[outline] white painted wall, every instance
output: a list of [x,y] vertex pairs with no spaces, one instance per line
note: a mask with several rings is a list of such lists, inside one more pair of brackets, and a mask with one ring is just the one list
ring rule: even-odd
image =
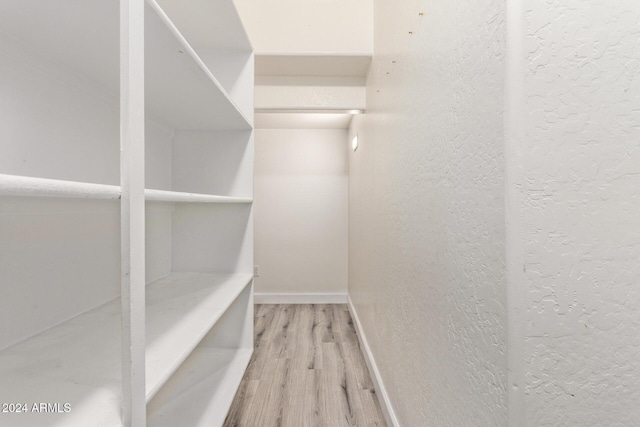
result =
[[254,197],[255,223],[255,264],[259,266],[259,277],[255,279],[255,292],[261,294],[345,294],[347,289],[347,253],[348,243],[347,206],[348,184],[347,131],[343,129],[259,129],[255,131],[255,189]]
[[5,83],[0,88],[0,110],[2,121],[0,128],[0,139],[2,143],[2,154],[0,158],[0,173],[118,185],[119,181],[119,133],[118,98],[90,80],[82,77],[52,60],[42,57],[14,39],[0,34],[0,52],[6,59],[0,63],[0,76]]
[[372,38],[373,24],[373,0],[236,0],[237,7],[251,41],[256,55],[276,54],[319,53],[340,53],[371,52],[373,48]]
[[459,0],[429,3],[428,9],[419,1],[391,2],[375,1],[375,52],[367,86],[367,113],[354,121],[350,134],[359,133],[360,146],[350,157],[349,223],[349,294],[400,426],[505,426],[507,421],[506,296],[504,269],[504,151],[502,110],[504,75],[504,1],[475,3]]
[[[146,265],[145,278],[148,283],[166,276],[171,273],[171,217],[173,205],[165,203],[146,203],[145,235]],[[147,119],[147,128],[145,138],[145,184],[147,188],[166,190],[172,190],[172,158],[173,132],[159,126]]]
[[[251,273],[253,268],[251,243],[253,238],[251,223],[252,208],[247,204],[175,204],[171,225],[171,263],[173,271],[228,272]],[[173,190],[180,191],[242,197],[253,197],[253,163],[254,155],[252,131],[177,131],[173,141],[172,170]]]
[[510,342],[510,352],[521,359],[510,363],[519,366],[511,380],[520,386],[512,389],[512,426],[638,426],[640,420],[640,216],[640,3],[630,0],[612,2],[603,0],[551,2],[520,0],[511,4],[511,14],[509,62],[514,77],[508,88],[510,95],[507,147],[513,147],[507,159],[510,194],[508,218],[513,225],[509,232],[511,299],[512,312],[510,325],[517,329]]

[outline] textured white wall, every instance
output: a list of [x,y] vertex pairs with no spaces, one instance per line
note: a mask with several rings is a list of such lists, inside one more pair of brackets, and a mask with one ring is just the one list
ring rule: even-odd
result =
[[503,101],[504,67],[504,1],[472,2],[462,1],[430,2],[427,9],[420,1],[390,2],[375,1],[375,53],[367,87],[367,113],[353,123],[351,132],[359,134],[360,148],[350,155],[349,242],[349,291],[400,426],[505,426],[507,421],[506,296],[504,269]]
[[507,87],[512,92],[509,143],[518,147],[507,160],[511,187],[520,189],[510,201],[515,228],[509,232],[515,253],[511,277],[519,292],[512,300],[524,308],[514,312],[509,324],[520,329],[519,336],[512,336],[513,355],[521,353],[520,368],[512,380],[523,385],[513,392],[512,426],[640,426],[640,95],[640,4],[636,1],[575,0],[559,2],[518,1],[513,6],[510,57],[513,72],[521,76]]
[[260,293],[347,293],[347,280],[348,218],[347,212],[348,184],[347,130],[338,129],[257,129],[255,133],[255,179],[254,190],[255,264],[260,266],[259,276],[255,281],[255,292]]

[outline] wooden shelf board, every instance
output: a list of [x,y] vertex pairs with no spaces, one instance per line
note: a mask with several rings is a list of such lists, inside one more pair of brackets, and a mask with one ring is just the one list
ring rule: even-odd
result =
[[[32,403],[70,403],[70,413],[42,413],[0,414],[0,423],[17,427],[39,425],[55,425],[120,426],[121,384],[121,351],[120,298],[77,316],[0,352],[0,402],[28,403],[30,411]],[[251,275],[221,275],[201,273],[177,273],[147,285],[147,399],[151,397],[179,367],[251,279]]]
[[147,406],[148,426],[153,427],[171,427],[179,425],[187,425],[195,427],[214,426],[222,425],[250,360],[253,350],[248,348],[233,349],[197,348],[193,352],[171,379]]
[[207,333],[252,279],[251,274],[221,275],[202,273],[173,273],[168,277],[154,282],[147,287],[147,313],[146,381],[147,401],[151,399],[180,366]]
[[[89,2],[82,0],[64,0],[63,4],[56,2],[44,2],[33,0],[0,3],[0,27],[2,31],[39,54],[69,70],[69,79],[73,80],[77,74],[85,76],[115,95],[119,93],[119,7],[117,2],[102,0]],[[183,129],[251,129],[251,120],[244,116],[219,83],[198,57],[171,22],[163,18],[152,6],[156,3],[150,0],[145,9],[145,37],[146,43],[145,66],[145,97],[148,111],[154,117],[176,128]],[[222,11],[232,14],[226,17],[223,13],[210,16],[227,24],[237,21],[235,8],[226,8]]]

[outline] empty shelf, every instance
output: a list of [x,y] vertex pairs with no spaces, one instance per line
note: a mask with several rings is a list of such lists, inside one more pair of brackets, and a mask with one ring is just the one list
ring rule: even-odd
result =
[[146,388],[147,400],[151,399],[155,394],[180,366],[207,333],[252,279],[252,274],[221,275],[202,273],[172,273],[169,277],[156,281],[148,286],[146,299],[147,303]]
[[195,49],[226,51],[242,51],[249,52],[253,50],[251,44],[233,0],[189,0],[189,7],[185,7],[183,0],[155,0],[166,13],[171,20]]
[[234,349],[196,348],[178,371],[147,406],[148,425],[154,427],[172,427],[180,425],[185,425],[202,427],[207,426],[219,426],[223,423],[248,364],[252,354],[252,349]]
[[158,4],[153,0],[147,0],[148,7],[146,11],[145,28],[147,43],[145,56],[146,82],[146,103],[157,116],[181,129],[251,129],[252,123],[239,109],[226,91]]
[[[113,95],[119,94],[119,2],[101,0],[88,2],[83,0],[65,0],[61,2],[45,2],[33,0],[11,2],[0,2],[0,27],[3,33],[11,35],[10,42],[15,43],[17,47],[59,64],[71,82],[75,82],[79,74]],[[145,10],[145,103],[152,116],[178,129],[251,129],[251,121],[237,107],[228,94],[196,54],[189,44],[153,0],[149,0]],[[224,21],[234,22],[238,20],[234,7],[227,7],[221,15],[208,13],[207,17],[218,21],[217,26],[225,27]],[[226,50],[222,41],[216,48]],[[191,14],[198,14],[197,10],[191,10]]]
[[[8,403],[27,403],[28,413],[0,414],[0,424],[16,427],[40,425],[91,426],[120,426],[121,389],[120,314],[119,299],[78,316],[0,352],[0,401]],[[41,403],[56,403],[60,405],[69,404],[70,412],[53,412],[43,413],[31,411],[32,405]]]
[[[84,313],[0,352],[0,402],[27,403],[28,413],[0,414],[0,423],[17,427],[39,425],[120,426],[121,386],[121,345],[120,298]],[[222,275],[199,273],[176,273],[147,286],[147,378],[147,399],[151,398],[179,367],[234,300],[251,281],[251,275]],[[57,403],[62,412],[31,413],[33,403]],[[64,413],[64,404],[69,404],[70,412]]]

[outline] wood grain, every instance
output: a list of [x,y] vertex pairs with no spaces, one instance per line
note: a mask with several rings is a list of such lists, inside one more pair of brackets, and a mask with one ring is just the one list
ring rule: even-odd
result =
[[338,304],[304,305],[265,305],[255,306],[255,351],[225,422],[224,427],[296,427],[385,426],[384,418],[358,342],[354,326],[346,305]]

